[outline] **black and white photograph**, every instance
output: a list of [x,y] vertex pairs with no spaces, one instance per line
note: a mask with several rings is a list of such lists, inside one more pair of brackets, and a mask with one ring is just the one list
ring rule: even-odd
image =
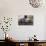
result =
[[18,25],[33,25],[33,16],[31,15],[24,15],[22,18],[20,15],[20,19],[18,16],[19,19],[18,20]]

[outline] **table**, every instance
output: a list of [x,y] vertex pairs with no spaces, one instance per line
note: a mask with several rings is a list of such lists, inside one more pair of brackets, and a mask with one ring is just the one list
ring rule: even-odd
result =
[[[24,44],[24,46],[41,46],[39,45],[43,46],[42,45],[46,44],[46,40],[43,40],[35,41],[23,40],[18,40],[13,42],[17,43],[16,44],[16,46],[20,46],[20,44]],[[46,45],[45,45],[45,46],[46,46]]]
[[[41,46],[39,45],[43,46],[46,46],[46,40],[43,40],[35,41],[23,40],[11,40],[10,42],[10,39],[8,43],[11,44],[13,44],[17,46],[21,46],[21,45],[24,46]],[[22,45],[22,44],[23,44],[24,45]]]

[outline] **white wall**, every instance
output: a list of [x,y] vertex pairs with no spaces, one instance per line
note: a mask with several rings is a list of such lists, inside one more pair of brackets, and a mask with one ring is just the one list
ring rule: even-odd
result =
[[[44,27],[45,27],[45,15],[46,15],[45,12],[46,12],[46,8],[43,7],[40,7],[40,8],[33,8],[30,5],[28,0],[0,0],[0,16],[9,16],[9,17],[13,17],[13,22],[12,22],[12,25],[11,28],[9,32],[12,36],[15,37],[17,40],[27,40],[29,37],[32,37],[35,34],[37,35],[37,37],[39,40],[44,40],[45,39],[45,35],[46,33],[45,33],[45,28]],[[33,26],[19,26],[17,22],[18,22],[18,16],[25,15],[26,13],[27,15],[33,15],[34,16],[34,25]],[[4,37],[0,36],[0,39],[2,39]],[[2,31],[0,32],[0,35],[3,35],[1,34]],[[45,34],[44,33],[45,33]]]

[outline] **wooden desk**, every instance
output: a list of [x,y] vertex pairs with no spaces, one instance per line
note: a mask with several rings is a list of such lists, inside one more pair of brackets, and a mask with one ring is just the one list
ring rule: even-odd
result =
[[25,44],[22,46],[46,46],[46,40],[43,40],[35,41],[23,40],[13,40],[8,42],[10,43],[8,44],[13,44],[17,46],[20,46],[20,44]]
[[46,46],[46,40],[35,41],[23,40],[17,40],[16,42],[15,40],[16,46],[21,46],[19,45],[23,43],[24,45],[25,46]]

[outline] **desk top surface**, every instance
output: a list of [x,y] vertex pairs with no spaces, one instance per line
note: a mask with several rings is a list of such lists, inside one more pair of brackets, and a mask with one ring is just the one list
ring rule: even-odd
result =
[[[40,43],[46,43],[46,40],[40,40],[36,41],[32,40],[10,40],[8,41],[15,42],[21,42],[19,43],[23,42],[21,43],[26,42],[24,43],[32,42],[37,43],[35,42]],[[0,40],[0,42],[6,41],[4,40]]]
[[15,40],[12,42],[26,42],[24,43],[32,42],[37,43],[35,42],[40,43],[46,43],[46,40],[42,40],[36,41],[31,40],[33,41],[25,40]]

